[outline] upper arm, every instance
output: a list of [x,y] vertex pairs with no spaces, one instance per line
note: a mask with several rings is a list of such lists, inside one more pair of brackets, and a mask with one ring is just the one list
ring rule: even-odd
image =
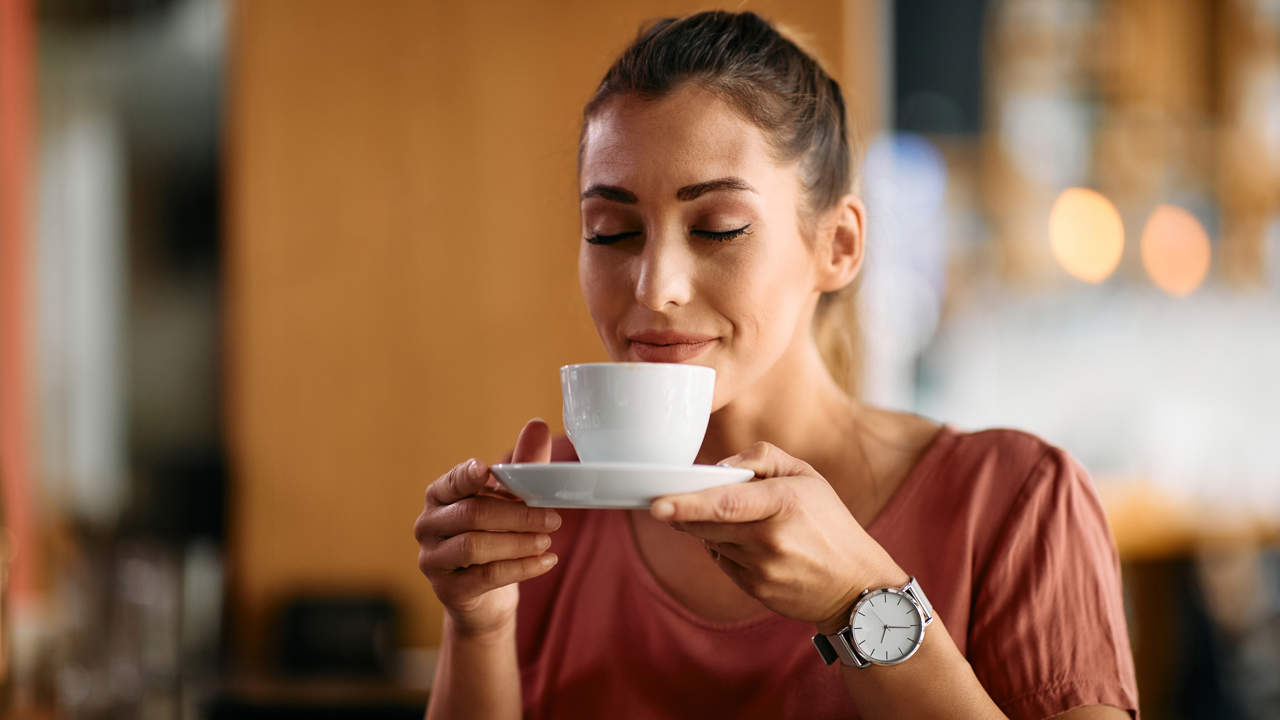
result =
[[1137,710],[1136,682],[1125,617],[1118,558],[1105,514],[1086,472],[1067,453],[1051,447],[1027,475],[976,575],[966,654],[982,685],[1002,709],[1013,718],[1045,718],[1062,712],[1062,708],[1079,708],[1095,714],[1077,715],[1075,709],[1060,716],[1071,718],[1114,718],[1118,708]]

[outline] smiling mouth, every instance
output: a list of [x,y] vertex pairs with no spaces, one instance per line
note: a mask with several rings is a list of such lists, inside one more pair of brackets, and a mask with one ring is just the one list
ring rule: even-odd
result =
[[704,341],[684,343],[670,343],[664,344],[648,343],[632,340],[630,344],[630,351],[642,360],[649,362],[680,362],[688,360],[701,354],[717,340],[713,338]]

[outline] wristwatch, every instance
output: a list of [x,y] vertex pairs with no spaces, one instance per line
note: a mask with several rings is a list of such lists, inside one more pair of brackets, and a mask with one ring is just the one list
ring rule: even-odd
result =
[[838,658],[844,665],[865,668],[873,664],[887,666],[902,663],[913,655],[922,643],[925,629],[933,620],[932,607],[915,578],[911,577],[904,586],[864,590],[852,607],[848,625],[835,633],[828,635],[820,633],[813,636],[813,643],[826,664],[831,665]]

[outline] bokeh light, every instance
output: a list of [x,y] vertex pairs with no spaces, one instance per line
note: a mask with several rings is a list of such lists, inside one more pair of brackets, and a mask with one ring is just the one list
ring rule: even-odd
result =
[[1210,265],[1211,251],[1209,238],[1203,227],[1192,213],[1178,206],[1161,204],[1155,209],[1147,220],[1140,241],[1142,262],[1151,280],[1166,293],[1182,298],[1192,293],[1202,284]]
[[1095,191],[1084,188],[1074,187],[1063,191],[1055,201],[1050,213],[1049,225],[1050,244],[1054,257],[1064,270],[1077,279],[1094,284],[1102,282],[1115,270],[1121,257],[1124,243],[1123,225],[1117,209],[1106,197]]

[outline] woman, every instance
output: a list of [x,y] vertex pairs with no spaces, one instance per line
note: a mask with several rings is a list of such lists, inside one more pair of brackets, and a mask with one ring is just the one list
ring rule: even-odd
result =
[[[596,328],[613,361],[689,361],[718,370],[713,412],[698,460],[754,469],[754,482],[658,499],[648,511],[559,511],[529,508],[500,492],[482,461],[462,463],[431,484],[415,530],[421,567],[446,610],[443,643],[428,718],[600,717],[1015,718],[1118,718],[1137,714],[1135,681],[1124,620],[1116,553],[1101,509],[1084,471],[1068,455],[1034,437],[1009,430],[965,434],[916,416],[866,406],[850,398],[831,375],[814,338],[814,325],[842,306],[863,260],[865,212],[852,187],[844,105],[838,86],[813,59],[753,13],[712,12],[661,21],[644,31],[613,65],[585,109],[579,156],[582,226],[579,281]],[[576,460],[572,447],[537,418],[525,426],[508,461]],[[885,620],[860,596],[881,589],[907,620]]]

